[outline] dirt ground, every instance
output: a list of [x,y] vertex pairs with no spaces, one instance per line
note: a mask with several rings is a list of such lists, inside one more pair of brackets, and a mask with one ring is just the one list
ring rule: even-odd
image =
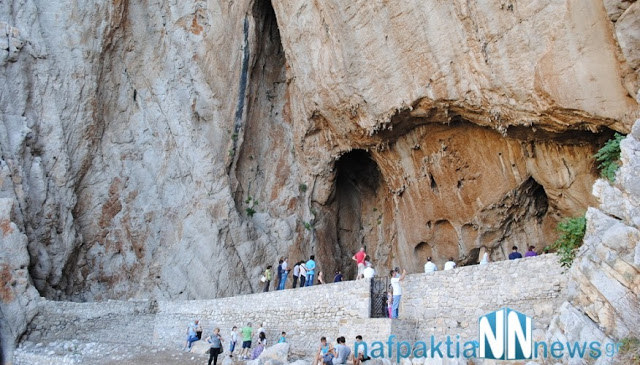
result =
[[[94,363],[97,365],[162,365],[185,364],[207,364],[209,356],[205,355],[183,352],[175,350],[163,350],[165,351],[149,352],[134,354],[130,357],[123,359],[119,359],[105,358]],[[222,365],[223,356],[218,357],[218,365]]]

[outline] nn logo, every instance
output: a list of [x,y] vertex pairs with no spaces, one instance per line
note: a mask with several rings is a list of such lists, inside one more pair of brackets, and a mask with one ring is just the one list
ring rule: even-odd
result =
[[484,315],[479,318],[478,328],[479,332],[479,358],[503,360],[523,360],[532,358],[532,319],[525,315],[509,308],[503,308],[496,311]]

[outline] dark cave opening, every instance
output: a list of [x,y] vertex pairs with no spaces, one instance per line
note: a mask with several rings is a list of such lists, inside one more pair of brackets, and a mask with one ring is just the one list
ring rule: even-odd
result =
[[362,246],[366,248],[364,230],[367,221],[375,221],[376,210],[375,205],[377,191],[381,185],[381,174],[377,164],[368,152],[363,150],[353,150],[340,158],[336,163],[337,176],[336,180],[337,226],[336,254],[337,264],[348,280],[356,277],[356,268],[351,259],[352,255]]

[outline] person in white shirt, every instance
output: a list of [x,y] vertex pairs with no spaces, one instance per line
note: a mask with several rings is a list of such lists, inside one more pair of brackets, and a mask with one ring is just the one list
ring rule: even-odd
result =
[[428,256],[427,261],[424,266],[424,271],[425,273],[429,273],[434,272],[438,270],[436,265],[432,262],[432,258]]
[[282,275],[278,288],[278,290],[284,290],[286,285],[287,277],[289,272],[288,267],[288,259],[285,257],[281,265],[282,271]]
[[375,275],[375,271],[372,267],[371,263],[369,262],[366,263],[366,268],[364,269],[363,274],[364,279],[370,279],[374,277]]
[[299,287],[303,287],[305,286],[307,270],[306,269],[306,264],[303,262],[301,262],[299,266],[300,273],[299,280]]
[[444,270],[450,270],[456,268],[457,266],[452,257],[450,257],[448,261],[444,264]]
[[488,252],[485,251],[483,256],[480,262],[480,265],[487,265],[489,262],[489,256]]
[[237,343],[238,337],[238,333],[237,328],[235,325],[232,329],[230,339],[230,353],[229,357],[233,358],[233,353],[235,349],[235,347]]
[[399,304],[401,299],[402,291],[400,284],[400,281],[404,280],[406,276],[406,270],[403,271],[401,275],[398,268],[390,271],[392,289],[393,291],[392,318],[397,319],[398,317],[398,312]]
[[300,264],[299,262],[295,264],[293,270],[293,281],[292,288],[296,288],[299,279],[300,273]]

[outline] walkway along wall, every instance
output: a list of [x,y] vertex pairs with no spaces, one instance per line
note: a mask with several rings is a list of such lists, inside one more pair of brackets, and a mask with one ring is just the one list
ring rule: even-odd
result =
[[75,338],[83,341],[126,342],[139,341],[141,345],[150,345],[179,348],[183,345],[186,324],[193,319],[199,318],[207,331],[218,326],[227,337],[233,325],[240,327],[251,321],[255,329],[264,321],[268,339],[274,342],[282,330],[287,332],[293,354],[306,356],[316,349],[320,336],[326,336],[333,341],[340,335],[345,335],[351,344],[356,334],[362,334],[367,341],[386,340],[389,334],[396,334],[400,340],[424,339],[432,334],[439,336],[460,334],[462,339],[469,340],[476,338],[478,316],[505,306],[518,310],[534,318],[534,339],[543,339],[553,311],[561,305],[566,296],[566,280],[554,254],[514,261],[497,262],[484,266],[473,266],[427,274],[409,274],[403,283],[403,297],[400,309],[401,320],[369,319],[369,283],[364,281],[350,281],[313,287],[208,300],[178,301],[112,301],[97,303],[76,303],[43,301],[27,335],[28,340],[42,342]]

